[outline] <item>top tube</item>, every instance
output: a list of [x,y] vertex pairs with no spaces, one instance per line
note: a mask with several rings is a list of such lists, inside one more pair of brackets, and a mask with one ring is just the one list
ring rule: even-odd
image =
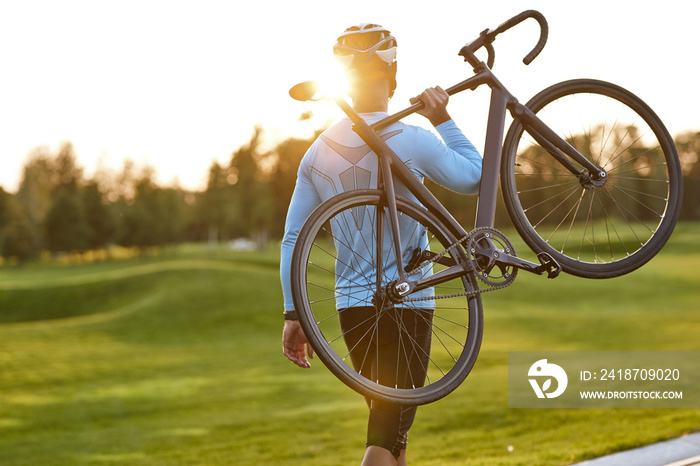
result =
[[[447,89],[446,91],[449,95],[453,95],[468,89],[473,90],[482,85],[491,81],[490,77],[491,77],[490,73],[479,73]],[[397,112],[371,125],[371,128],[376,131],[404,118],[420,110],[424,107],[424,103],[420,102]]]

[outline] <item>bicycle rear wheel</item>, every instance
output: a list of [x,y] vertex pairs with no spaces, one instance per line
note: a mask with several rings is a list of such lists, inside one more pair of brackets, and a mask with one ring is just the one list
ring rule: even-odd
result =
[[573,80],[554,85],[540,92],[526,104],[544,123],[591,161],[607,171],[607,181],[601,186],[584,183],[558,163],[545,149],[536,143],[519,121],[514,121],[505,138],[501,170],[502,191],[508,212],[517,230],[531,249],[548,253],[558,261],[565,272],[588,278],[605,278],[619,276],[634,270],[649,261],[667,241],[673,230],[679,213],[682,194],[682,175],[676,148],[670,135],[657,115],[635,95],[616,85],[596,80]]
[[[387,209],[381,201],[383,194],[375,189],[345,192],[327,201],[316,209],[301,229],[294,248],[291,273],[294,304],[307,339],[322,362],[344,383],[364,396],[404,405],[418,405],[433,402],[452,392],[466,377],[476,361],[482,337],[482,304],[478,293],[465,295],[476,289],[473,274],[468,274],[406,297],[413,300],[398,304],[390,302],[384,292],[388,284],[397,279],[396,261]],[[448,266],[465,263],[469,259],[460,245],[453,247],[436,263],[425,263],[431,252],[440,253],[456,242],[451,231],[424,208],[400,197],[397,201],[404,264],[413,271],[409,278],[414,279],[438,272]]]

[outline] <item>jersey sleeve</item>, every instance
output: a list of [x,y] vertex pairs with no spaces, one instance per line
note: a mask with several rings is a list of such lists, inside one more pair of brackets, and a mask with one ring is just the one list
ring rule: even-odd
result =
[[305,221],[313,211],[321,202],[319,197],[312,183],[310,165],[305,156],[300,166],[295,187],[286,217],[284,237],[281,245],[280,262],[280,276],[284,300],[284,310],[289,311],[294,310],[292,297],[290,276],[292,253],[299,232]]
[[449,189],[462,194],[474,194],[478,193],[482,167],[482,158],[478,151],[457,126],[452,119],[437,126],[437,130],[444,142],[440,141],[434,134],[426,130],[421,131],[417,137],[414,154],[418,170],[427,178]]

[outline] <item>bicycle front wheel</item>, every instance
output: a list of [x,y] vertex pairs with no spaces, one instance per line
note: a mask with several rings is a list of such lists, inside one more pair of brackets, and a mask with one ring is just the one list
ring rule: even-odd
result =
[[[294,248],[291,273],[294,303],[304,332],[316,354],[334,375],[351,388],[367,397],[405,405],[418,405],[433,402],[449,394],[462,383],[476,361],[482,337],[482,304],[473,275],[468,273],[435,286],[406,296],[406,302],[396,303],[387,297],[387,286],[398,278],[393,237],[382,192],[374,190],[360,190],[343,193],[325,202],[315,210],[301,229]],[[412,280],[430,275],[448,267],[465,263],[469,259],[449,229],[424,208],[408,200],[397,198],[403,261]],[[432,254],[446,252],[435,262],[430,261]]]
[[682,194],[682,173],[674,142],[658,116],[640,98],[618,86],[597,80],[574,80],[557,84],[542,91],[526,104],[543,122],[583,155],[607,172],[607,182],[596,185],[584,182],[557,162],[546,149],[538,145],[519,121],[514,121],[507,134],[504,144],[501,171],[502,192],[508,212],[517,230],[531,249],[548,253],[558,261],[565,272],[588,278],[605,278],[619,276],[634,270],[646,263],[659,251],[671,235],[679,213]]

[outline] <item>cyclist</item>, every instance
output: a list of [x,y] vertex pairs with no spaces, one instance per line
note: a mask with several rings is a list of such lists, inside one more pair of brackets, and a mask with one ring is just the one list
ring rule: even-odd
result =
[[[292,299],[290,277],[291,255],[297,235],[305,220],[318,205],[341,192],[352,189],[376,188],[378,172],[376,156],[353,130],[350,119],[343,119],[324,132],[309,149],[300,164],[296,184],[287,215],[284,238],[282,243],[280,272],[284,297],[285,323],[283,334],[283,352],[290,361],[303,368],[310,367],[308,359],[314,356],[297,320]],[[427,178],[450,189],[465,194],[477,194],[481,173],[481,156],[452,120],[446,109],[449,97],[441,87],[434,87],[411,99],[411,103],[422,101],[425,107],[420,113],[428,119],[440,135],[444,143],[428,130],[398,122],[382,130],[382,136],[390,147],[409,167],[419,179]],[[386,28],[376,24],[363,23],[346,29],[334,45],[334,55],[345,66],[349,83],[348,93],[353,102],[353,108],[370,124],[387,117],[388,103],[396,87],[396,40]],[[370,409],[367,433],[367,444],[363,464],[384,465],[406,464],[405,451],[408,431],[414,420],[416,409],[368,399]],[[353,329],[371,313],[376,312],[370,301],[352,303],[339,297],[336,307],[341,310],[341,326]],[[419,338],[429,350],[431,333],[427,327]],[[358,345],[346,335],[346,343],[351,349],[351,360]],[[339,277],[350,284],[367,279],[360,277]],[[405,187],[397,185],[397,193],[411,198]],[[380,384],[394,375],[379,374]],[[353,361],[357,371],[359,364],[373,364],[364,360],[360,363]],[[393,332],[381,330],[379,339]],[[351,291],[343,296],[354,296]]]

